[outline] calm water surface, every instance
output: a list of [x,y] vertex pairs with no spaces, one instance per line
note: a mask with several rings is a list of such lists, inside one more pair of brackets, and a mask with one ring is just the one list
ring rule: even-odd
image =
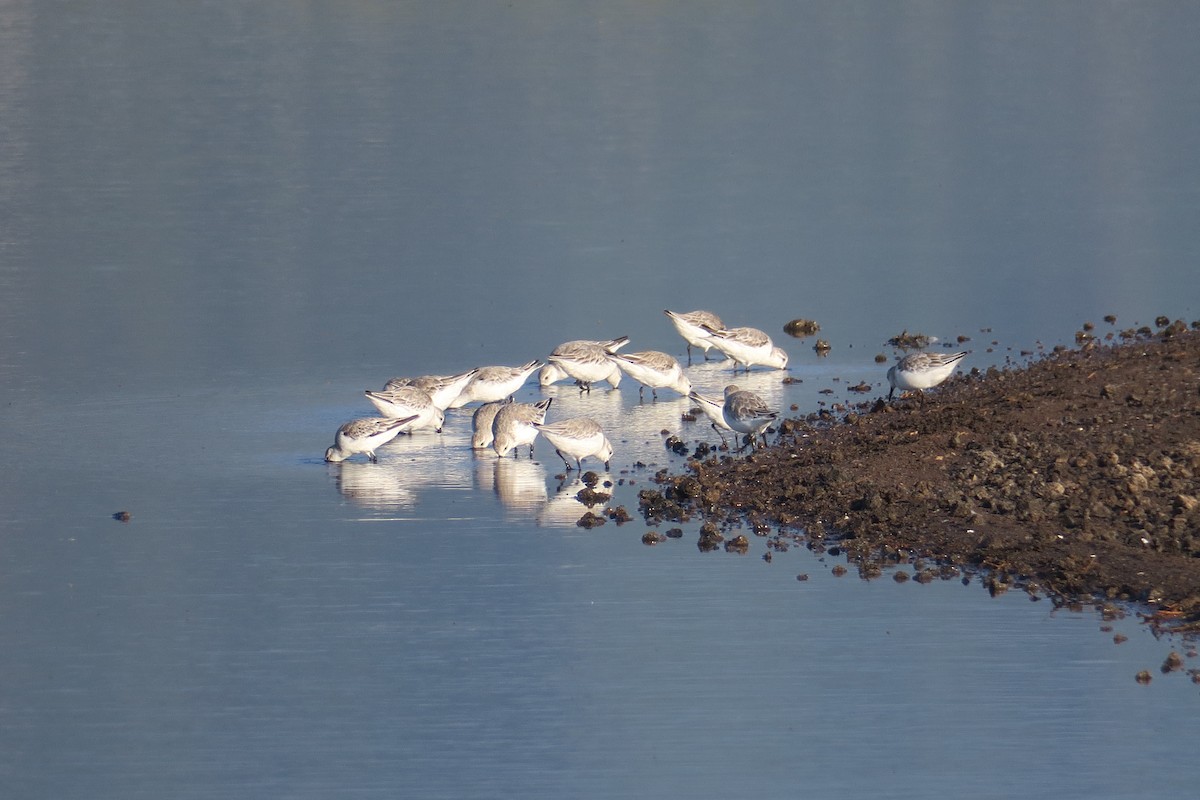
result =
[[[337,424],[372,412],[360,393],[393,377],[526,362],[568,339],[631,336],[629,348],[685,353],[661,309],[711,308],[728,322],[766,328],[791,353],[790,385],[774,370],[737,378],[777,406],[805,413],[852,397],[846,387],[864,380],[884,394],[883,341],[906,328],[966,342],[980,368],[1070,339],[1081,322],[1116,312],[1120,325],[1199,316],[1200,144],[1200,11],[1177,3],[615,3],[587,9],[553,3],[169,3],[115,6],[16,1],[0,3],[0,432],[7,468],[0,492],[0,795],[16,798],[387,797],[1105,797],[1188,796],[1195,791],[1196,686],[1156,669],[1177,642],[1156,641],[1131,618],[1113,623],[1130,641],[1116,646],[1098,618],[950,582],[925,586],[831,576],[836,559],[794,549],[765,563],[760,539],[746,556],[696,550],[696,525],[655,549],[641,545],[642,521],[585,531],[574,524],[584,510],[545,442],[530,461],[471,453],[469,410],[450,413],[443,435],[419,434],[381,450],[380,464],[321,462]],[[591,414],[611,431],[616,502],[631,510],[656,469],[684,466],[663,448],[661,430],[715,442],[706,424],[680,421],[691,404],[670,394],[643,404],[629,381],[613,392],[527,386],[520,399],[555,396],[552,417]],[[795,316],[817,318],[833,348],[826,359],[779,331]],[[727,364],[697,362],[688,375],[714,395],[731,379]]]

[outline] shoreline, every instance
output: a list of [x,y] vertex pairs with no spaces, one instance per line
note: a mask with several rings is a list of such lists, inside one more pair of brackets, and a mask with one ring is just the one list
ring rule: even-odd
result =
[[1114,345],[1086,339],[1078,350],[1062,348],[1027,366],[957,375],[922,397],[862,403],[833,419],[827,412],[781,422],[775,443],[750,454],[690,460],[686,474],[656,476],[662,492],[641,492],[641,510],[648,521],[703,515],[700,547],[724,540],[717,531],[745,526],[769,539],[767,553],[800,544],[818,552],[844,553],[864,577],[876,577],[886,567],[909,564],[918,580],[949,577],[960,570],[981,574],[993,594],[1017,587],[1064,604],[1110,600],[1156,606],[1155,619],[1179,628],[1200,622],[1200,333],[1178,322]]

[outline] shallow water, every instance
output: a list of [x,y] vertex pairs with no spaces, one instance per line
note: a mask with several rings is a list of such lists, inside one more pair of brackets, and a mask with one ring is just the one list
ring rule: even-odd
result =
[[[531,461],[470,451],[470,408],[450,413],[444,434],[420,433],[382,449],[380,463],[322,463],[337,424],[373,412],[360,393],[391,378],[541,358],[562,340],[630,335],[628,350],[686,352],[661,310],[703,308],[768,331],[792,355],[788,373],[759,369],[735,381],[798,413],[886,393],[884,340],[906,328],[962,343],[979,369],[1070,339],[1082,322],[1116,312],[1119,326],[1200,315],[1196,280],[1200,114],[1194,10],[1173,4],[837,4],[617,4],[586,12],[550,4],[179,4],[133,9],[15,2],[0,6],[0,425],[8,469],[0,487],[0,783],[5,797],[784,796],[1018,796],[1186,796],[1200,777],[1190,755],[1197,687],[1156,669],[1177,642],[1157,641],[1131,617],[1111,623],[1130,640],[1117,646],[1098,617],[950,581],[924,585],[832,576],[837,559],[794,548],[765,563],[758,538],[747,556],[697,551],[695,522],[681,539],[644,547],[645,522],[579,529],[578,485],[543,441]],[[615,391],[526,386],[519,400],[553,396],[552,418],[586,413],[604,424],[617,450],[607,477],[629,512],[657,469],[684,465],[663,447],[662,430],[716,443],[707,423],[680,421],[691,404],[667,390],[642,402],[630,379]],[[795,316],[816,318],[833,349],[824,359],[780,328]],[[728,363],[696,359],[687,372],[699,390],[716,395],[731,379]]]

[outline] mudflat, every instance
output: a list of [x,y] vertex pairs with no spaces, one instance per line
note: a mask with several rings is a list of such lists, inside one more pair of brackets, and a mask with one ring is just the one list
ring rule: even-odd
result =
[[846,412],[782,421],[776,443],[757,451],[692,459],[684,475],[659,474],[660,492],[642,492],[642,510],[648,519],[701,514],[711,542],[714,530],[747,524],[775,550],[799,542],[818,551],[844,552],[867,578],[898,564],[911,564],[918,580],[962,570],[977,572],[995,592],[1014,586],[1064,602],[1110,599],[1148,604],[1164,617],[1186,623],[1200,619],[1200,333],[1177,322],[1109,344],[1087,339],[1079,349],[1062,349],[1024,367],[962,374],[921,396],[863,404]]

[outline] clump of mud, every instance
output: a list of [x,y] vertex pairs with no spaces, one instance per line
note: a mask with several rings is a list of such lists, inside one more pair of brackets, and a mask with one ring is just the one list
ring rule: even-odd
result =
[[909,333],[906,328],[899,334],[888,339],[887,344],[894,347],[906,350],[913,349],[921,349],[926,347],[935,340],[922,333]]
[[815,334],[820,331],[820,326],[816,321],[800,318],[789,322],[783,327],[784,332],[796,338],[804,338]]

